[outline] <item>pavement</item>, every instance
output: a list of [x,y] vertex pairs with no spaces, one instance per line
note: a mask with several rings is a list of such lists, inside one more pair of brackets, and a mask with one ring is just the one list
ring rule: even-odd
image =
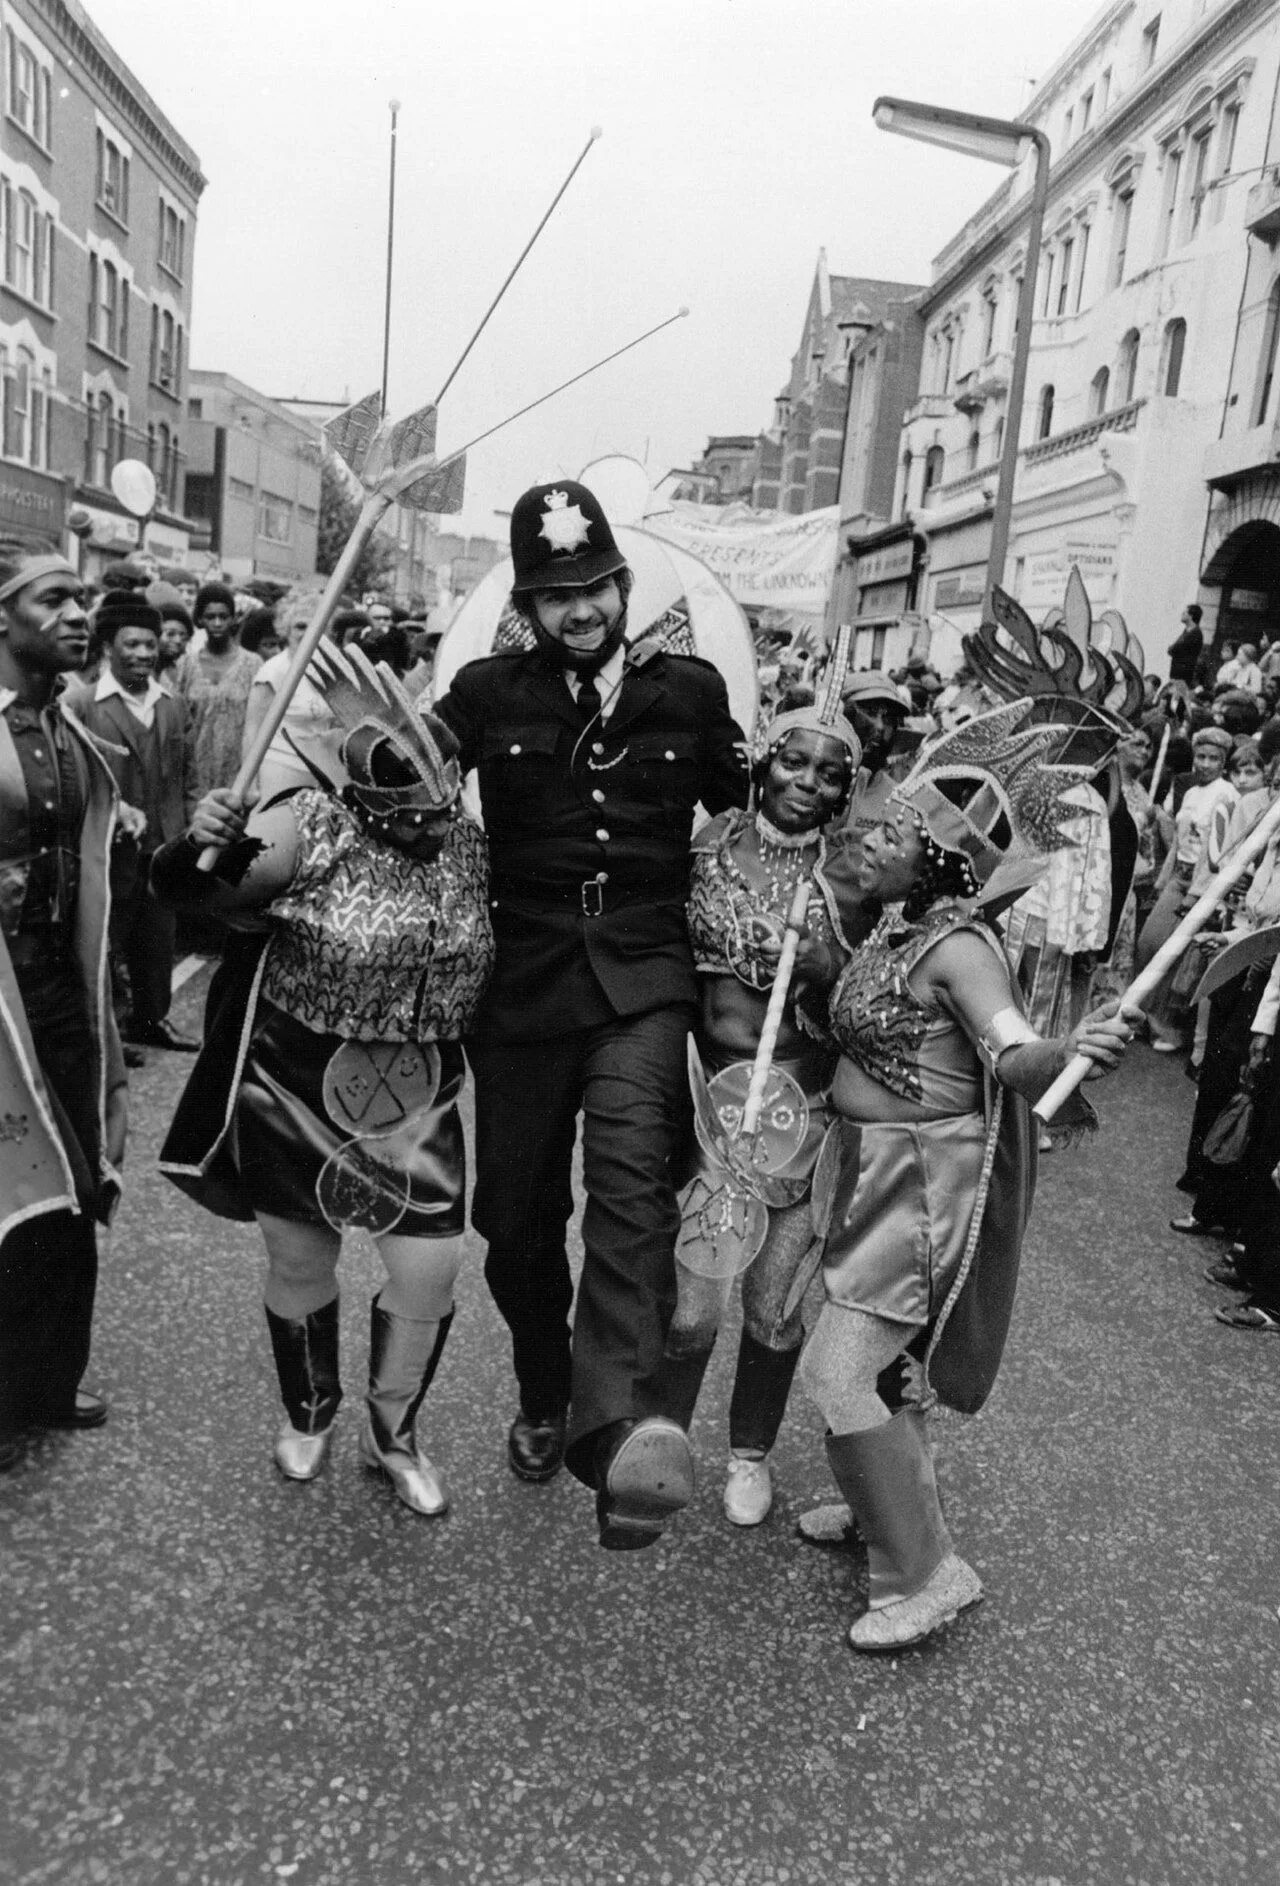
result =
[[[420,1520],[358,1466],[354,1447],[376,1257],[358,1242],[343,1259],[345,1405],[330,1470],[305,1487],[280,1480],[269,1457],[278,1411],[260,1303],[256,1233],[203,1215],[155,1172],[156,1151],[189,1062],[154,1052],[135,1081],[128,1193],[105,1254],[91,1383],[112,1398],[103,1431],[42,1436],[0,1485],[5,1634],[1,1877],[12,1886],[404,1886],[423,1881],[538,1886],[1271,1886],[1280,1876],[1280,1580],[1276,1520],[1280,1343],[1221,1327],[1201,1269],[1220,1248],[1167,1231],[1194,1092],[1177,1061],[1138,1050],[1097,1097],[1104,1132],[1045,1161],[1006,1364],[992,1402],[976,1421],[940,1424],[938,1476],[958,1547],[983,1575],[987,1601],[928,1644],[883,1661],[859,1657],[844,1642],[865,1570],[853,1555],[814,1551],[793,1535],[798,1513],[830,1496],[817,1419],[798,1390],[775,1457],[778,1503],[760,1530],[734,1530],[719,1512],[736,1318],[723,1334],[694,1429],[700,1490],[659,1547],[636,1555],[598,1550],[590,1495],[565,1475],[544,1489],[518,1484],[503,1462],[513,1398],[504,1335],[470,1251],[453,1338],[419,1426],[454,1495],[447,1518]],[[174,1020],[195,1027],[204,976],[182,989]]]

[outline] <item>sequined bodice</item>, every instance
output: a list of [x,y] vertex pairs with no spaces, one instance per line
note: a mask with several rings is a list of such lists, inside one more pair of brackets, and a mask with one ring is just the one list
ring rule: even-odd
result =
[[[686,913],[688,931],[698,972],[734,975],[747,986],[763,993],[770,988],[775,970],[757,957],[752,920],[773,919],[779,927],[785,924],[793,891],[790,885],[769,888],[749,882],[732,852],[750,823],[748,814],[734,810],[713,823],[721,829],[709,833],[705,845],[695,840]],[[812,934],[831,948],[840,941],[833,919],[833,896],[822,869],[826,853],[824,842],[819,841],[807,922]]]
[[488,979],[493,957],[485,837],[465,815],[454,819],[441,852],[429,863],[416,862],[392,847],[371,842],[343,805],[323,791],[302,791],[290,801],[298,827],[299,863],[289,890],[273,902],[267,915],[275,922],[261,994],[311,1029],[345,1038],[408,1041],[455,1040],[467,1030]]
[[972,1075],[960,1075],[930,1050],[943,1045],[943,1038],[964,1035],[955,1022],[941,1011],[922,1002],[909,985],[910,972],[934,944],[958,930],[971,930],[994,942],[962,907],[951,901],[933,906],[918,924],[904,924],[900,908],[887,911],[865,941],[857,948],[831,994],[830,1027],[843,1055],[881,1085],[905,1099],[928,1106],[966,1100],[978,1074],[975,1055]]

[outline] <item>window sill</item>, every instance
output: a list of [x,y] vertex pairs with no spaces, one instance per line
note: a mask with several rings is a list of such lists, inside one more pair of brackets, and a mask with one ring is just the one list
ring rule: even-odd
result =
[[16,117],[6,109],[5,121],[15,129],[32,148],[48,161],[52,161],[53,155],[52,148],[44,143]]
[[150,389],[180,408],[182,404],[181,395],[177,392],[154,379],[150,379],[148,384]]
[[6,294],[47,321],[56,322],[59,318],[50,308],[32,298],[0,278],[0,288]]
[[184,277],[169,264],[162,259],[158,258],[157,263],[158,270],[181,288],[184,287]]
[[129,226],[127,222],[101,198],[95,198],[94,208],[126,236],[130,234]]
[[89,350],[128,372],[129,368],[129,362],[127,358],[117,353],[106,345],[88,336],[86,343]]

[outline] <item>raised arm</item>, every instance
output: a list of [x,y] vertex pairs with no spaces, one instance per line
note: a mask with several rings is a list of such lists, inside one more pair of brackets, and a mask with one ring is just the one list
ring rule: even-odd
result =
[[[160,901],[172,907],[207,910],[220,913],[264,908],[290,886],[297,868],[298,832],[288,799],[246,817],[229,789],[215,789],[198,802],[186,833],[158,850],[152,865],[151,888]],[[220,854],[212,872],[199,871],[197,861],[206,847],[214,847]]]

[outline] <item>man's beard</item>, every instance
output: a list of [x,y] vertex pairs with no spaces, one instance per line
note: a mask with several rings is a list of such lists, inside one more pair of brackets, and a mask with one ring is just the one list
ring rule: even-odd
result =
[[590,650],[575,650],[547,632],[534,616],[528,618],[538,649],[545,659],[553,665],[581,676],[596,674],[622,644],[625,637],[627,611],[624,605],[615,623],[608,630],[599,646]]

